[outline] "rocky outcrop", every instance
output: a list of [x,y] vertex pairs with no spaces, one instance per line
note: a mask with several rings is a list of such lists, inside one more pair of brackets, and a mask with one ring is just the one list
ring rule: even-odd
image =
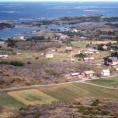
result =
[[4,29],[5,28],[14,28],[15,26],[15,24],[13,23],[4,22],[0,22],[0,30]]

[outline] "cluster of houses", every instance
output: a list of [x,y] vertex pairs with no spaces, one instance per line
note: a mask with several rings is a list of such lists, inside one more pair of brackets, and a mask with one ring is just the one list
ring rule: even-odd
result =
[[[84,70],[86,71],[72,73],[66,75],[67,80],[68,79],[71,79],[76,78],[78,81],[78,79],[83,80],[88,80],[97,79],[98,78],[96,72],[93,70]],[[101,70],[101,74],[100,72],[101,77],[110,77],[111,73],[109,69],[105,69]]]
[[[97,79],[98,78],[96,72],[93,70],[84,70],[86,71],[72,73],[68,74],[65,75],[66,79],[71,80],[72,79],[76,80],[74,79],[79,80],[84,80],[82,81],[86,80],[90,80]],[[101,74],[100,72],[101,77],[110,77],[111,75],[111,73],[109,69],[105,69],[101,70]]]
[[104,59],[104,64],[111,67],[115,69],[115,71],[118,71],[118,52],[116,52],[111,54],[114,54],[105,58]]
[[65,76],[67,80],[75,79],[74,80],[76,79],[77,80],[84,80],[95,79],[96,77],[95,76],[95,72],[92,70],[86,70],[88,71],[78,72],[67,74]]
[[[73,56],[75,50],[75,54],[78,53],[83,53],[87,55],[88,56],[84,57],[84,61],[87,62],[91,60],[92,61],[96,59],[93,57],[93,54],[100,53],[99,51],[93,48],[81,49],[82,48],[78,49],[77,50],[70,46],[66,46],[68,47],[65,47],[65,51],[67,52],[71,52],[72,55],[70,56]],[[79,72],[71,73],[66,75],[68,79],[69,78],[73,78],[77,77],[75,78],[91,79],[95,79],[97,75],[95,71],[93,70],[85,70],[87,71]],[[118,63],[118,58],[116,57],[109,57],[106,62],[108,64],[112,66],[114,66],[115,70],[118,71],[118,65],[117,67]],[[100,71],[99,75],[102,77],[110,77],[111,75],[111,69],[110,71],[109,67],[105,68],[103,67]],[[45,55],[45,57],[49,59],[54,58],[54,53],[55,55],[56,50],[52,49],[50,50],[48,50]],[[75,58],[71,58],[71,61],[76,61],[76,60]]]
[[83,59],[85,62],[91,61],[95,60],[95,56],[94,58],[93,54],[98,53],[99,53],[99,51],[93,48],[83,49],[84,48],[80,49],[82,48],[76,49],[78,50],[71,48],[73,47],[66,47],[65,51],[66,49],[66,53],[67,52],[71,51],[73,55],[74,53],[75,55],[78,54],[82,53],[86,55]]
[[13,40],[22,41],[26,41],[26,40],[25,36],[21,36],[23,35],[19,36],[13,37],[12,36]]
[[[87,70],[86,72],[86,70],[82,72],[77,72],[68,74],[65,76],[69,79],[71,79],[76,78],[84,80],[89,79],[94,79],[96,78],[98,74],[93,70]],[[80,53],[82,53],[87,55],[88,56],[84,57],[84,61],[87,62],[91,60],[92,61],[96,59],[94,58],[93,54],[100,53],[97,49],[92,48],[88,48],[86,49],[81,49],[77,52]],[[114,72],[118,72],[118,57],[108,57],[106,61],[104,62],[111,66],[117,71]],[[111,69],[109,67],[105,68],[103,67],[105,66],[103,66],[99,73],[100,77],[110,77],[112,74]],[[71,47],[66,47],[66,51],[68,52],[69,51],[73,52],[74,49]]]
[[[85,70],[87,71],[79,72],[71,73],[66,75],[66,78],[69,80],[73,79],[80,80],[84,80],[82,81],[86,80],[90,80],[97,79],[98,78],[95,71],[91,70]],[[109,77],[110,75],[110,70],[108,69],[104,69],[102,70],[101,71],[101,77]]]

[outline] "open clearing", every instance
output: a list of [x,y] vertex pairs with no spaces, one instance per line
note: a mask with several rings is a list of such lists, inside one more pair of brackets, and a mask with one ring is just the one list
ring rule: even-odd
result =
[[50,103],[54,101],[56,101],[56,99],[43,93],[44,92],[41,92],[35,89],[32,89],[28,90],[24,90],[20,91],[8,92],[8,96],[9,95],[15,99],[21,102],[26,105],[30,105],[29,104],[31,105],[36,104],[46,104]]
[[112,77],[114,78],[105,79],[101,79],[93,80],[89,81],[89,82],[99,85],[113,87],[118,87],[118,77]]
[[16,111],[20,108],[27,105],[42,104],[49,104],[52,102],[73,102],[81,100],[85,98],[94,98],[92,97],[99,98],[106,98],[114,100],[118,100],[118,91],[117,89],[115,90],[104,88],[102,88],[98,86],[94,86],[83,83],[75,83],[69,84],[71,83],[67,83],[65,84],[48,86],[35,88],[36,89],[29,89],[23,90],[13,91],[6,93],[1,93],[0,96],[0,107],[9,109],[10,110],[16,110]]

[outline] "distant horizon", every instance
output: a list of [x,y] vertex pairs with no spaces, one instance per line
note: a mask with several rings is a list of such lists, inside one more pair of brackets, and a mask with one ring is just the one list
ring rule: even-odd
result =
[[118,2],[118,0],[0,0],[0,2],[3,2],[1,3],[6,2]]

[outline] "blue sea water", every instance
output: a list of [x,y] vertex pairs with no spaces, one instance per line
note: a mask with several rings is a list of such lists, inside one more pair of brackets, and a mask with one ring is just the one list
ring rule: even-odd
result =
[[[118,2],[25,2],[27,3],[23,2],[10,2],[8,3],[0,2],[0,20],[15,20],[19,21],[35,19],[46,18],[56,18],[66,16],[76,16],[88,14],[102,14],[108,16],[118,16]],[[6,30],[0,31],[0,37],[4,37],[4,36],[7,32],[8,36],[12,36],[15,33],[16,36],[19,33],[23,34],[22,33],[27,31],[27,29],[24,29],[23,32],[19,29],[13,30],[15,29],[10,29],[9,31],[8,29]]]
[[24,19],[41,18],[52,18],[66,16],[74,16],[86,14],[96,14],[113,15],[118,16],[118,2],[67,2],[63,3],[55,2],[36,2],[22,3],[18,2],[20,3],[0,3],[0,20],[19,20]]

